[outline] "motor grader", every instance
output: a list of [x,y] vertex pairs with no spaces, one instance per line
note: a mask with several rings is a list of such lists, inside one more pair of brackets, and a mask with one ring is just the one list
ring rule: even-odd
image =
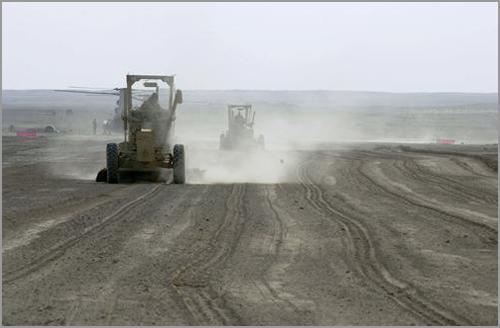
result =
[[264,149],[264,138],[261,134],[258,139],[254,139],[254,133],[253,129],[255,117],[255,111],[253,110],[251,105],[233,105],[229,104],[227,112],[228,118],[228,130],[220,135],[220,150],[231,150],[259,148]]
[[[174,129],[174,125],[177,106],[182,103],[182,91],[175,89],[174,76],[158,75],[126,75],[127,88],[123,90],[124,94],[122,110],[124,133],[124,141],[118,144],[109,142],[106,147],[106,167],[99,172],[96,178],[98,182],[118,183],[122,177],[132,174],[148,175],[148,177],[157,180],[165,169],[172,169],[173,183],[182,185],[185,181],[185,159],[184,146],[180,144],[172,145]],[[141,93],[143,101],[141,105],[136,105],[132,102],[138,98],[134,96],[134,92]],[[168,91],[160,94],[160,83],[166,84]],[[132,88],[137,84],[142,83],[142,88],[137,90]],[[145,95],[146,89],[151,92]]]

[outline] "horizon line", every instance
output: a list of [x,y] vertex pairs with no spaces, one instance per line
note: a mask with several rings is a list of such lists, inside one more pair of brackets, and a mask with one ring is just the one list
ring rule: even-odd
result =
[[[226,92],[230,91],[235,92],[303,92],[342,92],[365,93],[401,94],[498,94],[498,91],[385,91],[363,90],[341,89],[243,89],[239,88],[235,89],[189,89],[179,88],[184,91],[200,91],[219,92],[223,91]],[[45,91],[68,90],[72,90],[74,89],[66,87],[68,88],[10,88],[6,89],[2,88],[2,92],[5,91]],[[111,90],[115,88],[111,87],[109,88],[98,88],[102,90]],[[86,87],[82,87],[82,89],[87,89]],[[88,87],[88,89],[93,89],[92,87]]]

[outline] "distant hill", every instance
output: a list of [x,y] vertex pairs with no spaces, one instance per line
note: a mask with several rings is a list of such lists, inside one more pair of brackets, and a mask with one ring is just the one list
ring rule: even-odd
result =
[[[326,107],[330,108],[343,107],[409,107],[414,108],[421,107],[425,108],[434,107],[457,107],[472,105],[477,108],[495,109],[498,103],[498,93],[397,93],[353,91],[288,91],[232,90],[184,90],[184,103],[219,105],[224,106],[229,103],[250,103],[256,105],[267,105],[293,107]],[[101,95],[93,95],[58,92],[51,90],[2,90],[2,106],[3,110],[18,109],[32,109],[39,108],[43,109],[106,110],[113,108],[117,100],[115,96]]]
[[233,102],[242,102],[276,104],[292,104],[300,106],[307,105],[317,105],[321,106],[327,104],[331,106],[364,107],[378,106],[399,107],[420,107],[437,106],[441,107],[484,103],[497,104],[498,100],[498,94],[494,93],[397,93],[375,92],[353,91],[262,91],[240,90],[218,91],[201,91],[185,91],[186,99],[201,101],[222,103]]

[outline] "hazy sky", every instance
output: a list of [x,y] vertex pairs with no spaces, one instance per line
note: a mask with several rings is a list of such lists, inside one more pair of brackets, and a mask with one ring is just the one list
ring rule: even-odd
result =
[[70,86],[115,87],[125,85],[125,73],[148,74],[176,74],[178,88],[188,89],[318,89],[416,92],[421,91],[496,92],[498,76],[498,3],[231,3],[52,3],[46,4],[24,3],[2,3],[2,89],[47,88],[62,88]]

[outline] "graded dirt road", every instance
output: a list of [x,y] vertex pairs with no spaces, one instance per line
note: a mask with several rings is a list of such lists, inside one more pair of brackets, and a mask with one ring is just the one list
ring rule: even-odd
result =
[[28,325],[429,325],[497,325],[497,146],[403,146],[384,144],[331,145],[315,151],[294,151],[295,161],[286,183],[197,184],[177,185],[146,183],[110,185],[94,183],[92,178],[103,161],[103,141],[89,139],[84,142],[66,139],[55,144],[43,139],[22,142],[15,138],[3,137],[3,324]]

